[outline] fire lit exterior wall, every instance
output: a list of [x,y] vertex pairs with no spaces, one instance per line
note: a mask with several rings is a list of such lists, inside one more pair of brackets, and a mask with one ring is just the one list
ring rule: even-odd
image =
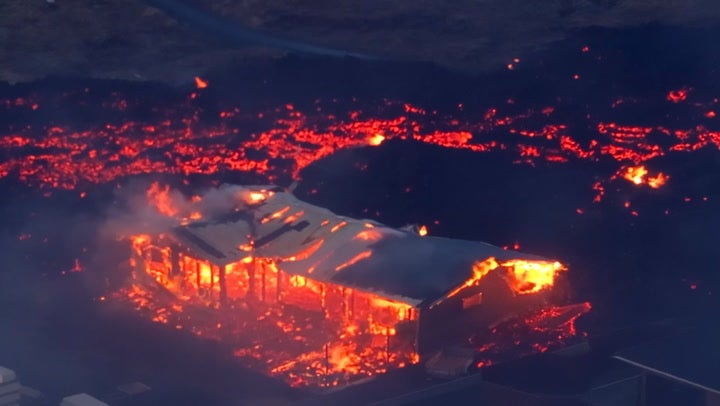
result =
[[503,272],[494,272],[484,276],[481,283],[466,286],[455,295],[443,299],[423,308],[418,336],[418,352],[424,356],[432,354],[436,351],[449,346],[467,346],[467,339],[480,331],[479,326],[486,327],[491,327],[511,318],[541,307],[551,302],[551,297],[555,291],[545,290],[522,295],[513,291]]
[[229,343],[236,355],[272,375],[280,377],[294,385],[333,387],[419,362],[421,358],[447,346],[467,345],[468,339],[489,326],[546,304],[547,296],[564,266],[560,263],[478,242],[427,236],[426,232],[392,228],[370,220],[352,219],[306,203],[275,186],[224,186],[215,191],[233,204],[211,216],[192,216],[193,200],[185,203],[187,216],[172,207],[170,189],[154,186],[147,192],[161,212],[174,213],[180,225],[156,235],[134,235],[132,263],[138,283],[133,285],[132,296],[144,302],[136,308],[147,308],[153,297],[163,299],[152,319]]
[[[310,355],[314,358],[304,367],[331,377],[329,383],[319,386],[335,386],[356,377],[360,378],[418,362],[417,339],[420,311],[415,307],[367,292],[284,272],[270,258],[248,258],[222,266],[198,258],[170,238],[164,236],[142,237],[134,243],[131,262],[136,279],[157,283],[185,302],[221,310],[218,315],[227,325],[233,326],[233,313],[245,318],[249,312],[262,318],[272,308],[284,310],[275,324],[283,334],[294,335],[295,340],[303,344],[295,348],[285,347],[287,362],[294,365],[276,365],[270,372],[277,373],[296,366],[294,359]],[[297,324],[300,314],[312,316],[313,326]],[[242,335],[242,324],[237,324],[238,335]],[[340,379],[332,378],[333,374],[343,375]],[[231,326],[227,335],[233,335]]]

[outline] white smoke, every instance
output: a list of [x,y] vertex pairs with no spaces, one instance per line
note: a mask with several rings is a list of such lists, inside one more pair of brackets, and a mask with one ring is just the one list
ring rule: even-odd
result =
[[153,186],[145,182],[136,182],[116,190],[114,203],[107,212],[107,221],[102,231],[108,237],[121,238],[139,234],[155,234],[165,232],[174,227],[194,221],[206,221],[242,208],[252,200],[249,195],[260,190],[266,190],[270,187],[245,187],[236,185],[224,184],[216,188],[209,188],[196,195],[186,195],[176,189],[165,190],[166,186],[161,186],[157,189],[166,197],[167,206],[172,209],[172,214],[158,209],[152,198],[148,196],[148,190]]

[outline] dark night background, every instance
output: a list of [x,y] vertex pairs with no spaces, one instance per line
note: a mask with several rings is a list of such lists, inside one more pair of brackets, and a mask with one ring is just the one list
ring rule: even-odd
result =
[[[432,235],[484,241],[501,246],[519,244],[520,250],[558,259],[568,265],[574,301],[591,301],[594,309],[578,323],[591,339],[672,319],[677,326],[715,324],[719,287],[717,233],[720,226],[720,156],[714,144],[698,151],[672,153],[647,164],[671,176],[669,183],[658,190],[634,186],[622,180],[606,183],[606,198],[594,205],[592,183],[609,177],[620,165],[608,159],[556,163],[539,161],[535,166],[514,164],[510,152],[475,153],[411,141],[391,140],[378,147],[342,150],[305,168],[297,193],[300,198],[346,216],[371,218],[390,225],[427,224]],[[407,52],[396,59],[389,48],[382,59],[368,61],[307,55],[253,56],[252,63],[243,63],[241,57],[221,58],[194,67],[182,66],[189,74],[170,80],[128,80],[128,67],[118,66],[115,76],[99,73],[101,69],[37,72],[14,84],[0,82],[0,98],[37,97],[42,108],[32,112],[0,107],[0,139],[25,126],[65,125],[75,128],[120,120],[152,120],[158,106],[182,106],[194,86],[189,78],[202,73],[211,84],[194,103],[202,109],[200,121],[210,123],[224,105],[258,112],[291,103],[300,111],[311,111],[320,99],[327,110],[342,114],[357,109],[380,115],[386,98],[440,112],[443,116],[478,122],[487,108],[500,105],[508,112],[554,106],[553,120],[565,123],[577,141],[589,142],[598,121],[654,126],[718,129],[717,119],[704,117],[695,104],[710,103],[719,96],[720,30],[714,26],[657,22],[567,29],[562,37],[525,50],[515,69],[506,69],[501,47],[492,56],[494,66],[479,68],[475,61],[459,69]],[[114,198],[116,185],[157,178],[181,187],[182,177],[148,174],[103,185],[81,184],[88,197],[80,198],[77,191],[49,190],[21,182],[15,173],[0,178],[0,364],[15,368],[25,382],[55,399],[74,392],[110,393],[119,382],[140,380],[155,388],[152,400],[183,404],[284,403],[307,396],[235,365],[218,345],[144,321],[131,313],[96,300],[125,278],[114,269],[127,255],[122,245],[97,236]],[[212,182],[262,182],[263,178],[253,174],[225,172],[209,176],[189,175],[191,185],[204,186]],[[116,93],[133,102],[122,118],[102,105]],[[680,88],[691,89],[686,103],[668,103],[667,92]],[[533,390],[562,391],[563,383],[538,384]],[[613,109],[610,104],[619,98],[635,101]],[[85,271],[68,272],[78,257]],[[47,12],[60,13],[65,4],[60,0]],[[357,40],[358,51],[374,51]],[[513,139],[501,129],[493,137]],[[637,216],[622,206],[630,200]],[[568,382],[568,388],[583,387],[583,382]],[[8,150],[0,150],[0,160],[9,159]]]

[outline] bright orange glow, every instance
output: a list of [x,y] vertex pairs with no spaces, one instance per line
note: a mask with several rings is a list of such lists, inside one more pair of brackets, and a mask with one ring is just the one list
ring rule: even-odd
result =
[[360,232],[354,237],[354,239],[366,241],[376,241],[380,240],[383,236],[381,232],[374,229],[368,229]]
[[335,268],[335,271],[339,271],[343,269],[353,265],[360,261],[371,257],[372,256],[372,252],[371,250],[367,250],[358,254],[346,262],[340,265]]
[[376,134],[368,138],[368,145],[373,146],[378,146],[382,144],[385,139],[385,137],[381,134]]
[[686,100],[688,92],[688,90],[686,89],[680,89],[676,90],[672,90],[668,92],[667,96],[667,100],[670,101],[674,103],[678,103]]
[[347,225],[347,223],[346,221],[342,221],[331,228],[331,233],[335,233],[336,232]]
[[[168,295],[157,296],[137,283],[122,293],[137,309],[155,322],[187,330],[199,336],[220,340],[238,336],[242,345],[234,353],[250,366],[260,368],[269,374],[283,378],[293,386],[333,387],[419,362],[412,336],[399,336],[399,323],[417,323],[417,311],[412,306],[366,293],[314,280],[302,275],[288,275],[278,268],[271,259],[248,258],[226,266],[223,286],[219,267],[180,253],[179,271],[172,277],[171,247],[159,245],[148,236],[132,237],[133,245],[138,247],[133,258],[136,271],[142,271],[177,297],[177,301],[168,301]],[[228,302],[233,304],[233,323],[225,315],[222,323],[205,311],[196,314],[196,305],[220,309],[223,291]],[[248,307],[246,303],[247,297],[254,297],[254,306]],[[219,331],[227,329],[232,333],[223,336]],[[413,326],[405,331],[416,331]],[[254,277],[249,273],[254,268]]]
[[659,173],[654,177],[648,177],[647,180],[647,185],[655,189],[659,188],[665,184],[669,178],[669,176],[662,174],[664,173]]
[[170,190],[169,184],[161,187],[158,182],[154,182],[147,191],[146,194],[149,201],[160,213],[166,216],[171,217],[175,216],[179,213],[179,209],[175,207],[174,203],[173,203],[169,194]]
[[[223,268],[190,256],[183,251],[174,255],[166,236],[137,235],[131,238],[134,253],[130,262],[135,274],[143,272],[174,295],[178,300],[168,302],[167,295],[157,296],[136,283],[125,294],[138,310],[155,322],[186,330],[203,337],[220,340],[240,340],[235,354],[250,366],[260,368],[269,374],[281,377],[294,386],[333,387],[419,362],[414,342],[420,310],[400,301],[314,279],[306,275],[290,275],[281,270],[282,262],[306,259],[324,243],[321,239],[308,244],[290,257],[279,261],[248,256]],[[566,268],[556,262],[513,260],[500,262],[493,257],[474,263],[471,277],[447,296],[455,296],[463,289],[476,285],[491,272],[502,272],[510,288],[518,294],[534,293],[553,285],[557,273]],[[532,351],[545,351],[568,334],[567,330],[574,327],[575,316],[564,310],[549,308],[547,312],[526,323],[534,329],[556,334],[556,341],[538,341],[531,344]],[[194,309],[197,305],[220,310],[227,306],[236,320],[213,318],[203,311],[199,317]],[[383,235],[376,228],[364,228],[354,237],[361,240],[379,238]],[[369,250],[360,253],[339,266],[338,271],[372,256]],[[551,317],[564,318],[564,314],[573,319],[557,327],[546,327],[542,324]],[[252,252],[252,245],[238,248]],[[495,342],[487,348],[500,348]],[[493,362],[486,358],[484,366]]]
[[195,80],[196,88],[199,89],[204,89],[208,87],[208,82],[201,78],[197,76],[193,79]]
[[517,260],[502,262],[502,266],[510,268],[510,286],[517,294],[525,294],[538,292],[553,285],[558,273],[567,269],[561,263],[557,262],[531,261]]
[[395,313],[398,320],[403,320],[412,319],[413,317],[412,313],[413,307],[404,303],[397,302],[381,298],[382,297],[371,297],[371,305],[376,308],[381,308],[388,309]]
[[[477,351],[482,357],[477,366],[482,367],[494,364],[497,360],[502,360],[502,354],[507,351],[511,351],[517,355],[523,354],[527,355],[545,352],[549,350],[559,348],[574,338],[586,334],[578,332],[576,323],[579,318],[590,311],[592,307],[588,302],[562,306],[548,306],[523,317],[510,320],[495,327],[487,335],[471,340]],[[517,339],[518,335],[522,331],[529,332],[522,341]]]
[[290,278],[290,282],[293,287],[299,287],[306,286],[307,284],[307,280],[303,277],[299,275],[292,275]]
[[655,189],[659,188],[666,184],[670,177],[660,172],[659,172],[654,176],[650,176],[648,170],[643,166],[632,166],[624,169],[624,171],[620,172],[620,176],[636,185],[643,185],[643,184]]
[[453,297],[466,288],[478,284],[480,280],[484,277],[491,271],[497,268],[499,265],[497,261],[494,257],[490,257],[482,261],[479,261],[473,264],[472,271],[472,276],[462,285],[450,292],[447,296],[449,298]]
[[261,220],[261,223],[264,224],[270,221],[280,218],[290,210],[290,206],[286,206],[281,209],[281,210],[277,211],[266,217]]
[[[0,152],[8,158],[0,162],[0,178],[12,176],[25,183],[46,188],[74,189],[86,183],[107,183],[138,174],[214,175],[232,172],[254,173],[271,181],[287,174],[297,180],[303,168],[340,150],[370,145],[391,140],[408,140],[475,152],[510,151],[516,156],[513,162],[523,165],[543,160],[557,165],[577,160],[596,161],[605,158],[613,159],[621,167],[640,166],[651,160],[671,153],[690,152],[709,147],[720,148],[720,132],[709,130],[700,125],[686,128],[668,128],[661,126],[640,126],[630,123],[588,122],[596,131],[589,140],[571,133],[567,124],[547,121],[553,118],[554,105],[503,116],[498,107],[490,108],[474,121],[466,122],[453,117],[427,117],[432,114],[415,106],[388,102],[388,108],[400,107],[399,115],[389,118],[362,118],[358,112],[349,112],[347,117],[306,115],[293,106],[282,106],[270,111],[256,113],[253,118],[270,119],[269,128],[256,134],[242,134],[239,109],[231,108],[222,113],[220,123],[211,125],[200,122],[198,106],[183,106],[183,113],[170,109],[166,116],[154,122],[125,121],[80,129],[58,126],[44,128],[28,127],[9,134],[0,134]],[[494,137],[504,132],[531,139],[532,143],[508,144],[505,137]],[[715,111],[715,104],[697,102],[698,117],[708,117],[708,111]],[[682,101],[688,94],[688,88],[668,92],[670,101]],[[25,100],[20,104],[12,100],[7,107],[20,110],[36,103]],[[127,101],[121,99],[109,104],[109,108],[121,111],[127,108]],[[245,139],[236,147],[228,148],[228,139]],[[664,135],[664,142],[655,141],[651,134]],[[544,122],[539,127],[526,123],[538,120]],[[596,181],[601,187],[610,179],[602,178]],[[593,202],[599,202],[604,197],[598,193]]]
[[419,235],[424,237],[428,235],[428,230],[426,226],[424,225],[423,225],[419,228],[418,233]]
[[266,195],[264,193],[258,192],[250,192],[248,195],[249,201],[252,203],[257,203],[262,201],[266,199]]
[[638,167],[628,167],[624,176],[624,178],[628,180],[637,185],[644,183],[644,180],[647,174],[647,171],[643,165]]
[[314,254],[324,243],[324,239],[318,239],[305,248],[293,255],[282,259],[281,261],[299,261],[304,260],[308,258]]
[[566,270],[564,266],[558,262],[519,260],[511,260],[499,263],[495,257],[490,257],[482,261],[479,261],[473,264],[472,272],[472,276],[461,285],[448,293],[447,297],[450,298],[455,296],[463,290],[469,287],[476,285],[490,272],[500,267],[505,267],[508,271],[508,281],[510,286],[513,291],[519,294],[535,293],[552,286],[559,272]]
[[140,253],[142,249],[143,245],[144,246],[150,242],[150,235],[146,235],[142,234],[144,235],[136,235],[131,237],[132,246],[134,250],[136,253]]
[[296,221],[301,217],[304,215],[304,211],[300,211],[298,212],[286,217],[284,221],[286,224],[292,223]]

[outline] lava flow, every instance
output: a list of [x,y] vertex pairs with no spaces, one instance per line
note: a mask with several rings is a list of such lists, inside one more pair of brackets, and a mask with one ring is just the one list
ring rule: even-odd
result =
[[[184,116],[168,113],[153,121],[120,121],[75,128],[58,125],[43,127],[28,126],[0,134],[0,153],[7,158],[0,163],[0,177],[15,177],[25,183],[46,188],[76,189],[140,174],[215,175],[237,172],[260,175],[273,182],[283,175],[298,179],[303,168],[342,149],[380,145],[391,140],[412,141],[477,152],[508,151],[516,155],[515,163],[534,165],[543,161],[554,164],[583,160],[595,162],[608,158],[618,164],[616,174],[607,174],[601,183],[623,178],[635,184],[659,188],[671,178],[667,174],[652,171],[650,162],[667,154],[694,151],[711,146],[720,147],[720,133],[699,125],[689,128],[670,128],[663,126],[642,126],[601,121],[587,124],[596,131],[583,136],[573,135],[569,125],[552,120],[555,108],[551,106],[504,115],[499,107],[477,112],[475,120],[461,105],[464,121],[410,105],[388,102],[381,117],[353,110],[345,115],[323,114],[320,106],[312,114],[303,112],[289,104],[269,112],[246,112],[236,108],[224,109],[215,119],[204,116],[200,107],[194,105],[199,96],[194,92],[183,110]],[[42,109],[35,100],[16,99],[0,103],[9,114],[28,111],[35,113]],[[685,103],[687,92],[676,91],[667,96],[674,103]],[[128,102],[121,99],[110,104],[108,108],[123,111],[128,108]],[[707,104],[696,103],[699,117],[706,117]],[[244,129],[259,127],[265,127],[259,131]],[[595,201],[602,200],[602,194],[597,194]]]
[[[658,158],[710,148],[720,148],[720,133],[700,125],[671,128],[661,125],[640,125],[587,118],[582,131],[557,119],[554,105],[531,108],[519,113],[508,106],[486,107],[473,113],[458,105],[461,118],[404,103],[388,102],[375,112],[350,111],[340,114],[326,114],[318,101],[314,110],[302,111],[291,104],[261,112],[229,107],[209,118],[198,103],[209,82],[197,78],[197,89],[177,111],[158,112],[151,105],[152,119],[121,120],[131,103],[121,98],[106,104],[118,117],[107,122],[3,129],[0,135],[0,178],[15,179],[49,193],[56,189],[75,190],[82,196],[91,185],[118,182],[134,175],[174,174],[188,182],[191,175],[206,175],[218,180],[229,174],[251,174],[270,183],[283,179],[299,179],[306,167],[345,148],[380,147],[389,142],[421,143],[478,153],[505,153],[518,165],[560,165],[571,162],[610,163],[587,189],[594,190],[596,203],[615,190],[606,184],[617,181],[651,189],[661,188],[675,178],[659,168]],[[134,270],[134,284],[115,296],[132,301],[138,310],[157,322],[228,343],[243,361],[298,386],[333,387],[420,361],[418,303],[334,284],[309,265],[302,275],[285,270],[322,252],[329,238],[310,239],[303,249],[272,257],[255,255],[260,243],[252,238],[234,247],[236,260],[219,265],[177,249],[164,233],[133,235],[133,256],[128,266]],[[480,341],[471,341],[483,358],[478,364],[487,365],[502,359],[509,344],[527,343],[528,353],[545,351],[577,335],[574,320],[591,309],[589,304],[564,307],[546,305],[532,315],[495,328]],[[558,262],[488,257],[475,261],[469,279],[445,293],[463,308],[477,307],[484,300],[481,294],[465,295],[487,280],[503,285],[518,303],[549,291],[564,267]],[[190,226],[209,219],[199,196],[178,207],[169,188],[155,184],[145,193],[161,215],[176,219],[175,226]],[[258,221],[301,232],[307,213],[284,206]],[[17,99],[0,101],[0,110],[26,116],[43,112],[42,99]],[[336,274],[375,259],[371,248],[353,252],[331,269]],[[370,245],[383,238],[378,226],[369,221],[352,235],[352,240]],[[318,225],[330,235],[341,235],[352,229],[346,221],[328,222]],[[692,95],[680,90],[668,93],[669,106],[688,104]],[[247,195],[246,205],[262,205],[271,195],[266,191]],[[698,118],[711,119],[709,103],[695,102]],[[431,240],[424,226],[417,231],[424,241]],[[615,101],[613,108],[626,104]]]

